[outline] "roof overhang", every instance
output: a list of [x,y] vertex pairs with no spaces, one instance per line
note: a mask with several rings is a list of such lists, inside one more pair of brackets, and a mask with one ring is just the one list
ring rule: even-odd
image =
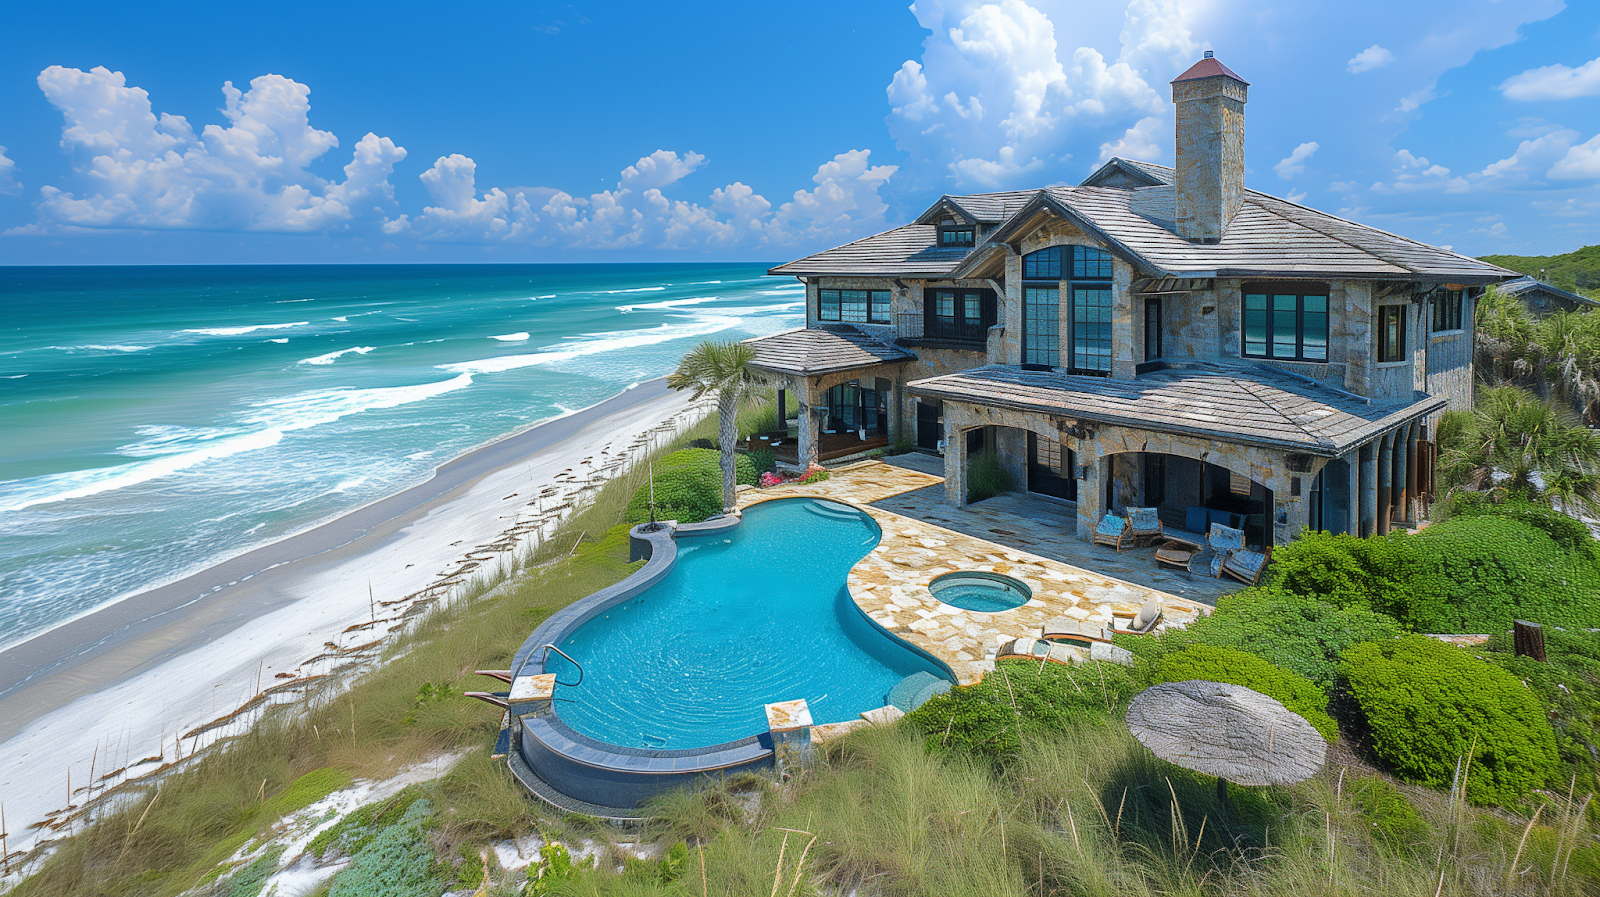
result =
[[[1042,190],[990,235],[985,245],[1006,244],[1012,252],[1020,252],[1019,243],[1025,234],[1036,227],[1039,219],[1050,216],[1064,220],[1100,241],[1110,252],[1130,264],[1136,271],[1148,275],[1175,274],[1157,269],[1145,258],[1111,236],[1087,217],[1054,197],[1048,191]],[[970,272],[980,254],[976,250],[951,271],[950,277],[964,279],[980,276]],[[1200,274],[1184,274],[1192,277],[1215,276]]]

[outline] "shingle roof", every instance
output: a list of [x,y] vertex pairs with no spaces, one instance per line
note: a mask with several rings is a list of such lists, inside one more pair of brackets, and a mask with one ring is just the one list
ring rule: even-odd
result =
[[1265,366],[1205,365],[1150,373],[1128,380],[1027,371],[1015,367],[991,366],[915,381],[907,385],[914,395],[988,405],[1175,434],[1194,435],[1225,442],[1257,445],[1335,457],[1395,426],[1445,407],[1447,400],[1418,393],[1410,403],[1373,404]]
[[812,376],[911,360],[916,356],[902,349],[882,342],[848,325],[828,325],[828,329],[798,329],[744,341],[756,348],[756,356],[750,365],[760,370],[778,374]]
[[1600,303],[1586,297],[1553,286],[1538,280],[1531,276],[1524,276],[1501,284],[1497,288],[1500,292],[1515,295],[1530,291],[1543,292],[1559,299],[1574,303],[1575,305],[1596,306]]
[[1218,76],[1225,76],[1246,85],[1249,83],[1215,58],[1208,56],[1203,58],[1177,77],[1171,83],[1176,83]]
[[770,269],[768,273],[774,275],[807,275],[922,276],[939,277],[949,272],[965,257],[969,249],[942,249],[935,246],[937,227],[930,225],[910,224]]

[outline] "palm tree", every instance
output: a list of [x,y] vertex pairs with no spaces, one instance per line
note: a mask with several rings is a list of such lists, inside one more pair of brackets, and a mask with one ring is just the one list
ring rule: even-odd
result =
[[1570,423],[1561,409],[1516,387],[1492,387],[1481,390],[1473,413],[1450,413],[1440,427],[1442,475],[1452,487],[1499,496],[1515,493],[1531,496],[1546,496],[1560,511],[1584,510],[1600,493],[1600,437],[1585,427]]
[[675,390],[692,389],[695,401],[712,392],[717,394],[724,514],[735,509],[735,462],[736,422],[738,407],[751,399],[765,380],[749,366],[755,356],[755,349],[746,342],[706,340],[698,345],[681,359],[676,369],[667,379],[668,385]]

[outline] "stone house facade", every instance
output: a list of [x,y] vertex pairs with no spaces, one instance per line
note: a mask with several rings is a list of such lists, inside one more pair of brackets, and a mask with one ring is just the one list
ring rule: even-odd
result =
[[1472,407],[1473,302],[1486,286],[1515,276],[1504,269],[1250,190],[1244,186],[1244,112],[1249,84],[1209,55],[1172,82],[1177,112],[1175,168],[1114,158],[1077,186],[943,197],[908,225],[771,269],[806,283],[806,328],[755,340],[756,365],[798,401],[799,463],[812,464],[828,432],[872,435],[943,455],[948,499],[965,505],[973,463],[998,464],[1016,485],[1049,500],[1076,503],[1077,536],[1087,539],[1103,513],[1157,506],[1169,528],[1202,532],[1210,521],[1241,525],[1253,546],[1286,541],[1305,528],[1370,535],[1425,518],[1433,487],[1434,429],[1443,410]]

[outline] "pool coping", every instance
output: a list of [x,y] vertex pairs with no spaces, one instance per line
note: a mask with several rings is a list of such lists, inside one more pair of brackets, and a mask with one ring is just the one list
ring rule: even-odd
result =
[[[775,495],[753,502],[737,511],[697,523],[683,524],[673,521],[636,525],[629,530],[630,548],[635,557],[647,551],[645,565],[620,581],[564,607],[542,622],[515,651],[511,668],[513,680],[505,723],[509,729],[509,756],[524,765],[547,786],[574,799],[574,808],[582,813],[582,806],[606,806],[569,794],[536,766],[523,744],[530,737],[553,760],[580,769],[638,777],[637,785],[656,777],[664,788],[683,785],[685,776],[721,773],[772,765],[775,753],[772,736],[766,731],[702,748],[658,750],[611,744],[575,731],[555,714],[553,699],[554,673],[545,671],[549,652],[539,653],[544,647],[557,645],[583,624],[657,585],[676,566],[679,536],[706,536],[732,529],[743,522],[743,512],[758,503],[798,499],[839,504],[859,514],[877,530],[880,545],[883,537],[881,525],[867,509],[849,501],[823,496]],[[851,593],[852,605],[866,624],[901,647],[928,660],[953,683],[959,681],[956,673],[943,659],[886,629],[855,602]],[[550,795],[538,794],[549,803]]]

